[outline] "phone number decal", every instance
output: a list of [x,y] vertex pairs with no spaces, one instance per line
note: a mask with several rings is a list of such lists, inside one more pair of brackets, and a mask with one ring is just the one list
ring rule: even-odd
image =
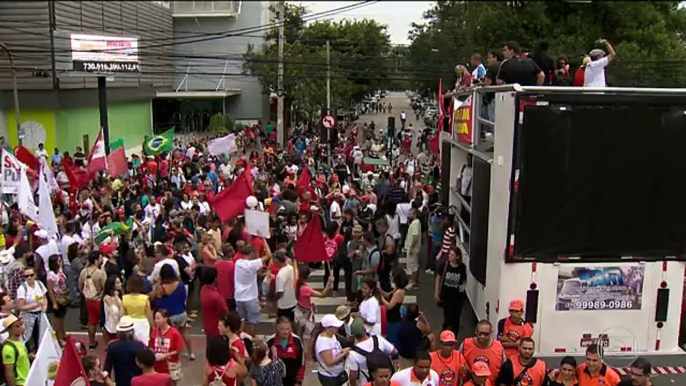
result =
[[89,62],[79,61],[74,63],[74,68],[76,71],[95,72],[139,72],[140,68],[138,63],[130,63],[108,62]]
[[578,301],[573,303],[569,305],[569,309],[578,310],[595,310],[606,309],[625,310],[629,310],[634,309],[634,305],[633,301],[618,300],[612,301],[613,300],[606,301]]

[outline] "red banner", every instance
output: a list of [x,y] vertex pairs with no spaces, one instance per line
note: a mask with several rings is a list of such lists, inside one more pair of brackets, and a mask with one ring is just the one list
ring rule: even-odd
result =
[[473,114],[474,110],[473,107],[472,98],[471,96],[463,102],[459,107],[455,109],[453,114],[454,120],[453,119],[454,125],[453,132],[458,142],[469,145],[472,144],[473,120]]

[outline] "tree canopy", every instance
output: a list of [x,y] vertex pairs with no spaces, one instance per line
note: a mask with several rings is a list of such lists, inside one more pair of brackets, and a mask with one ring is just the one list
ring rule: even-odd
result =
[[480,2],[458,1],[437,1],[435,6],[424,14],[422,23],[414,24],[410,34],[412,42],[409,48],[408,61],[415,70],[434,75],[434,81],[414,76],[413,87],[419,90],[437,89],[437,78],[451,79],[454,66],[459,63],[466,63],[472,53],[480,53],[484,59],[489,50],[501,50],[506,41],[517,41],[525,51],[531,51],[543,39],[550,44],[549,53],[554,56],[566,55],[574,68],[579,65],[583,55],[596,48],[595,43],[600,38],[607,39],[617,51],[617,59],[608,70],[608,83],[613,86],[658,87],[686,87],[686,41],[683,33],[686,29],[686,9],[679,9],[679,2],[672,1],[630,2],[576,1],[548,2],[520,1]]
[[[306,8],[296,5],[286,4],[284,31],[285,36],[284,55],[284,92],[294,100],[294,109],[300,117],[311,117],[319,114],[320,109],[326,107],[326,41],[330,42],[331,95],[332,107],[347,106],[363,99],[386,84],[389,72],[381,70],[388,62],[383,59],[389,56],[391,48],[389,36],[386,31],[386,26],[369,19],[356,21],[344,20],[340,22],[324,21],[305,22],[303,18],[308,12]],[[259,77],[265,91],[276,90],[278,69],[278,33],[276,28],[267,34],[269,44],[265,52],[250,46],[244,56],[244,72]]]

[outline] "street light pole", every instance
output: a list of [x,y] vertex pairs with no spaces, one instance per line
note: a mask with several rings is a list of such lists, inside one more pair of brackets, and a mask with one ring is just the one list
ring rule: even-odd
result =
[[9,62],[11,70],[12,78],[12,82],[14,103],[15,117],[17,129],[18,142],[21,146],[22,139],[20,138],[21,126],[20,109],[18,93],[18,87],[16,75],[16,69],[14,65],[13,58],[10,50],[4,43],[0,43],[0,48],[5,52],[8,57]]
[[278,21],[279,25],[278,30],[278,68],[277,91],[277,140],[280,145],[285,145],[284,109],[284,91],[283,87],[284,69],[284,52],[285,28],[284,24],[285,16],[285,0],[280,0],[278,4]]

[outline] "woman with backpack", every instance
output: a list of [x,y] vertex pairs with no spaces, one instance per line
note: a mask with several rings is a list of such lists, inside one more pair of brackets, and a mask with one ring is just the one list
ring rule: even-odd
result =
[[47,297],[46,299],[47,290],[41,281],[36,279],[36,274],[33,267],[26,267],[24,271],[24,283],[20,285],[17,291],[17,310],[21,312],[24,327],[23,340],[30,352],[35,352],[39,344],[39,334],[40,329],[39,324],[43,314],[47,309]]
[[245,379],[248,374],[245,364],[245,357],[239,356],[237,361],[231,358],[231,350],[222,337],[211,337],[207,343],[206,354],[207,362],[203,371],[202,386],[234,386],[238,385],[237,379]]

